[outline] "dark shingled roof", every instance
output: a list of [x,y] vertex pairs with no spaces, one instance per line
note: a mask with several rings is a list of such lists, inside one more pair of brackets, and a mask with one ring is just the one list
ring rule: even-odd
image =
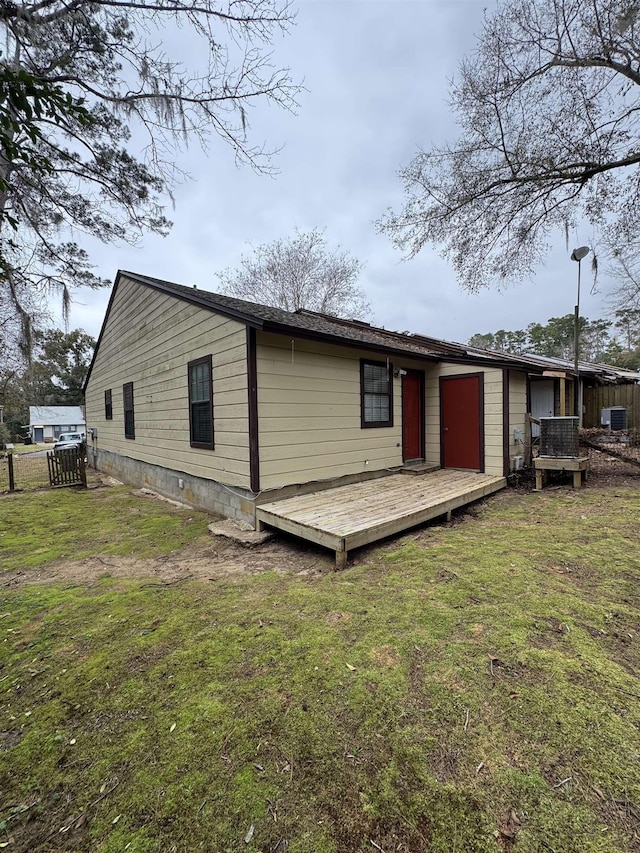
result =
[[455,345],[448,345],[443,342],[420,342],[418,338],[381,329],[362,322],[345,320],[306,310],[293,312],[240,299],[121,270],[122,275],[133,280],[199,305],[212,309],[265,330],[272,330],[310,333],[357,342],[382,348],[391,348],[432,358],[442,356],[443,348],[429,344],[439,344],[460,354],[465,350]]
[[438,361],[443,359],[471,363],[493,362],[497,366],[502,365],[523,368],[523,363],[517,356],[480,350],[420,335],[394,332],[355,320],[347,320],[306,310],[292,312],[154,278],[127,271],[119,271],[116,281],[122,276],[157,290],[246,323],[262,330],[280,333],[297,333],[301,336],[313,338],[335,343],[361,344],[363,348],[408,355]]

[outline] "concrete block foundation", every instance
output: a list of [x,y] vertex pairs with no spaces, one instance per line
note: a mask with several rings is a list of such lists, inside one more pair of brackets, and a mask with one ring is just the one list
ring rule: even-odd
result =
[[[240,487],[230,486],[217,482],[127,457],[105,450],[89,447],[87,451],[89,463],[93,468],[139,488],[144,487],[151,489],[166,497],[189,504],[194,507],[219,514],[255,526],[255,503],[253,493]],[[183,487],[178,484],[181,479]]]

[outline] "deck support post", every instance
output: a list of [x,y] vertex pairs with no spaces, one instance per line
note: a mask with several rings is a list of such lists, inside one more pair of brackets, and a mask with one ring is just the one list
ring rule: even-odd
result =
[[262,532],[265,530],[265,526],[264,522],[260,519],[256,517],[255,520],[255,531],[258,532]]
[[573,472],[573,489],[580,489],[587,479],[587,469],[576,471]]
[[450,509],[446,514],[446,521],[447,523],[451,522],[452,518],[452,512]]
[[345,546],[344,538],[340,543],[340,547],[336,551],[336,571],[346,568],[348,552]]

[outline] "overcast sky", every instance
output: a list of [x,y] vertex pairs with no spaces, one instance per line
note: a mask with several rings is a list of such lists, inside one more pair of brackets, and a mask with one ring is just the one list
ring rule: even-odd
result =
[[[168,238],[149,235],[138,248],[87,243],[99,274],[112,280],[119,268],[216,291],[215,271],[236,266],[253,245],[292,235],[294,229],[324,228],[329,245],[344,247],[365,264],[360,282],[373,309],[374,322],[389,328],[463,342],[476,332],[523,328],[529,323],[572,312],[576,295],[576,265],[568,258],[572,247],[589,243],[589,234],[572,234],[568,253],[562,236],[533,281],[503,290],[470,295],[459,289],[452,270],[435,249],[425,248],[416,259],[405,260],[384,235],[377,234],[373,223],[389,208],[399,208],[403,193],[397,172],[419,148],[455,140],[457,130],[448,106],[448,85],[462,57],[473,49],[475,34],[480,31],[483,9],[493,4],[474,0],[299,0],[297,22],[288,36],[274,45],[275,62],[290,67],[294,79],[305,81],[297,116],[274,108],[255,109],[250,116],[254,141],[266,140],[270,146],[284,146],[276,161],[280,174],[274,178],[257,175],[247,167],[236,169],[231,149],[214,139],[207,156],[194,146],[177,161],[192,177],[175,191],[175,209],[166,211],[175,224]],[[70,328],[80,327],[97,337],[110,292],[78,291],[71,313]],[[583,276],[581,313],[594,319],[607,311],[603,294],[589,294],[589,276]]]

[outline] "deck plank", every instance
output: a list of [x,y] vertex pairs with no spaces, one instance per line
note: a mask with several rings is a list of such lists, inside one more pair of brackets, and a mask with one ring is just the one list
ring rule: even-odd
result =
[[263,504],[256,507],[256,518],[261,522],[301,537],[337,551],[343,551],[369,543],[417,525],[497,491],[507,484],[503,477],[446,469],[435,471],[417,478],[398,474]]
[[[397,484],[389,483],[389,488],[372,495],[367,493],[363,494],[356,491],[329,495],[322,493],[314,496],[315,501],[306,501],[304,506],[286,501],[262,505],[262,508],[278,515],[283,514],[292,519],[308,524],[318,520],[327,520],[337,530],[341,521],[346,520],[351,528],[355,519],[362,514],[366,522],[373,520],[377,517],[387,517],[391,514],[395,516],[413,511],[417,505],[436,504],[456,496],[466,494],[471,487],[475,488],[478,483],[477,479],[460,483],[459,478],[450,484],[442,481],[432,489],[397,488]],[[503,478],[489,478],[500,482]]]
[[378,505],[385,512],[396,500],[412,504],[418,499],[430,499],[437,500],[439,496],[448,496],[457,487],[467,489],[469,485],[469,477],[483,476],[458,472],[436,472],[445,476],[425,475],[423,479],[429,480],[429,486],[406,486],[406,480],[400,475],[394,475],[365,483],[350,485],[308,495],[260,505],[270,511],[285,512],[290,517],[307,516],[315,512],[324,513],[328,511],[336,517],[342,514],[351,515],[362,506],[368,510]]
[[354,531],[344,536],[347,549],[361,546],[395,534],[445,514],[454,509],[480,499],[502,487],[485,485],[470,493],[453,497],[446,501],[431,505],[407,514],[401,517],[391,518],[384,522]]

